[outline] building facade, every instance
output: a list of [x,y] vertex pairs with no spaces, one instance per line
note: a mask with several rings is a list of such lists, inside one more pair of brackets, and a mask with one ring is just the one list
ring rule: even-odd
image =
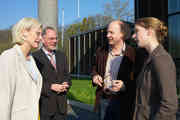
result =
[[168,0],[135,0],[135,19],[143,17],[149,17],[153,16],[158,18],[162,20],[167,23],[168,19]]

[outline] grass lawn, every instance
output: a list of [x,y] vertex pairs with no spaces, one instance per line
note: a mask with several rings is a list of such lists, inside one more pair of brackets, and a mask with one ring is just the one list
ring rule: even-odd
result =
[[[87,78],[82,79],[84,78],[76,79],[78,78],[73,78],[72,81],[72,85],[69,91],[67,97],[69,98],[67,99],[78,101],[84,103],[93,105],[95,100],[95,92],[96,88],[92,86],[91,80]],[[179,101],[180,104],[180,89],[177,89],[177,90]]]
[[96,88],[92,86],[91,80],[90,79],[86,79],[85,77],[85,79],[81,78],[79,79],[73,78],[72,81],[72,85],[69,91],[67,97],[69,98],[67,99],[78,101],[84,103],[93,105],[95,100],[95,92]]

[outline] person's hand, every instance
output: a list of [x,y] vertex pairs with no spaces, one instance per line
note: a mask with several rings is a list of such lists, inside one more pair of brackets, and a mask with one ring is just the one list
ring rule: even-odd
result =
[[103,81],[101,76],[100,75],[97,75],[93,76],[92,80],[93,78],[93,83],[102,87],[102,85]]
[[125,90],[125,86],[123,81],[121,80],[113,80],[112,88],[111,91],[116,92],[120,91],[124,91]]
[[63,82],[62,85],[64,86],[65,90],[66,92],[70,86],[69,86],[68,82]]
[[52,84],[50,88],[52,90],[57,92],[59,88],[59,84]]
[[60,84],[52,84],[51,86],[51,90],[52,90],[58,93],[67,91],[67,88],[70,86],[68,85],[64,84],[66,85]]

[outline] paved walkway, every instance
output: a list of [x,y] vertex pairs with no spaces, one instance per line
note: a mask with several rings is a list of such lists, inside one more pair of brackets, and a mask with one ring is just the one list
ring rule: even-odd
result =
[[[93,107],[89,105],[74,101],[67,101],[69,102],[68,107],[68,116],[67,120],[99,120],[98,117],[98,115],[97,114],[93,112]],[[179,109],[177,115],[177,119],[175,120],[180,120],[180,109]]]
[[74,101],[67,101],[69,102],[68,107],[68,116],[67,120],[98,120],[98,116],[97,114],[93,112],[93,107],[89,105]]
[[67,120],[98,120],[98,118],[97,114],[84,109],[82,109],[78,107],[72,106],[73,107],[69,106],[69,110]]
[[177,114],[177,119],[175,120],[180,120],[180,107]]

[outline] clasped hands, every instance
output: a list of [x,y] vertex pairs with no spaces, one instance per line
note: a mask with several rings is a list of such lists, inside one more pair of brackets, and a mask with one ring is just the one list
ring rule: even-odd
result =
[[[124,91],[125,90],[125,86],[123,81],[121,80],[112,80],[112,86],[111,91],[116,92],[120,91]],[[106,88],[105,89],[106,85],[103,86],[103,82],[104,84],[102,77],[100,75],[97,75],[93,76],[93,83],[100,86],[100,87],[104,87],[105,90]]]
[[64,82],[61,84],[51,84],[51,88],[50,89],[58,93],[58,94],[62,92],[67,92],[67,91],[69,87],[69,86],[68,82]]

